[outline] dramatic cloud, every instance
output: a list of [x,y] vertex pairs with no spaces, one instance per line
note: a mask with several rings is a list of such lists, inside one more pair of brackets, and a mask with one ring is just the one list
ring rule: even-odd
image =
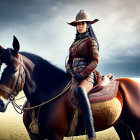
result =
[[76,0],[63,0],[59,1],[55,0],[1,0],[0,3],[0,44],[6,47],[11,46],[12,42],[12,35],[16,35],[20,42],[21,46],[21,51],[28,51],[39,55],[47,59],[64,70],[64,66],[65,58],[68,54],[69,47],[74,39],[75,35],[75,28],[68,25],[67,22],[73,21],[76,15],[80,9],[85,9],[90,15],[92,19],[99,18],[100,21],[92,26],[95,32],[99,42],[100,46],[100,61],[98,69],[102,74],[106,74],[110,72],[119,77],[120,76],[126,77],[140,76],[140,22],[140,15],[139,17],[140,9],[140,1],[138,0],[98,0],[99,1],[91,0]]

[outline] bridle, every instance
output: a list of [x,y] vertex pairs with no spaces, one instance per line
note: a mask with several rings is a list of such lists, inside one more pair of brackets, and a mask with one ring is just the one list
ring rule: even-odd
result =
[[19,60],[15,57],[14,56],[11,58],[20,64],[19,69],[19,73],[17,78],[16,87],[15,85],[14,89],[12,89],[4,85],[0,84],[0,89],[9,94],[9,98],[8,96],[9,101],[10,101],[17,112],[21,114],[22,113],[18,112],[16,108],[20,109],[21,111],[21,107],[15,103],[15,96],[17,96],[22,89],[23,91],[23,89],[25,82],[25,70],[24,68],[22,56],[20,54],[20,60]]

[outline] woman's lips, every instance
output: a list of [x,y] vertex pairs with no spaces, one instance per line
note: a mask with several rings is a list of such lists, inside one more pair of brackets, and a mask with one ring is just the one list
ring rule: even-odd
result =
[[80,29],[79,29],[80,32],[84,30]]

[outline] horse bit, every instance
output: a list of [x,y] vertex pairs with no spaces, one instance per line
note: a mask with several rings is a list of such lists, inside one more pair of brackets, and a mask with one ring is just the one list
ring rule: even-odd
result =
[[[1,85],[0,83],[0,89],[4,91],[9,94],[9,98],[8,98],[9,100],[12,104],[15,110],[20,114],[22,114],[24,112],[23,109],[22,107],[21,109],[21,105],[18,105],[14,102],[17,100],[19,100],[23,98],[23,97],[20,98],[15,100],[15,96],[17,96],[22,89],[23,85],[24,86],[23,84],[25,84],[25,71],[24,69],[22,56],[20,54],[20,62],[16,57],[12,57],[13,60],[17,61],[20,65],[19,72],[15,88],[13,90],[10,88],[4,85]],[[18,108],[21,112],[20,112],[16,109]]]

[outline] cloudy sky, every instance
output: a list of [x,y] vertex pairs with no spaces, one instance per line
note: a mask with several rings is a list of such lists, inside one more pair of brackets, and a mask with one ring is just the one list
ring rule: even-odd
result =
[[68,54],[68,50],[75,37],[75,28],[66,23],[74,20],[76,15],[80,9],[84,9],[86,11],[90,14],[91,19],[97,18],[101,20],[92,26],[95,32],[99,42],[100,46],[100,56],[98,68],[102,75],[109,73],[113,74],[117,77],[140,77],[140,0],[0,0],[0,44],[5,47],[11,47],[13,36],[14,35],[18,38],[21,47],[21,51],[25,51],[34,53],[39,55],[48,60],[53,64],[65,70],[65,59]]

